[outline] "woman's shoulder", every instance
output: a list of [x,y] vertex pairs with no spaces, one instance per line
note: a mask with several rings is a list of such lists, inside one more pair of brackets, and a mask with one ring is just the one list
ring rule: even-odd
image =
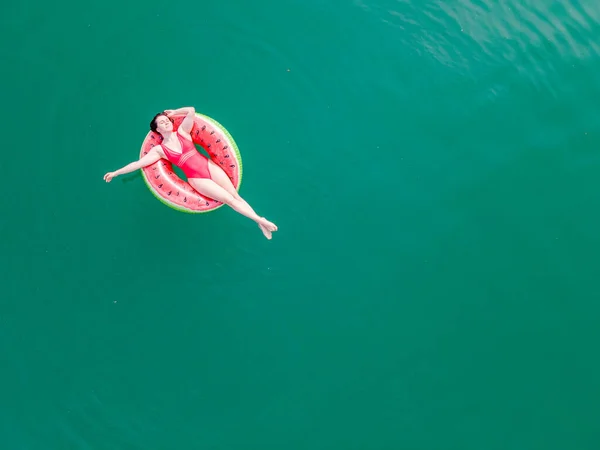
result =
[[150,148],[150,152],[156,152],[160,155],[164,155],[163,147],[162,144],[157,144]]

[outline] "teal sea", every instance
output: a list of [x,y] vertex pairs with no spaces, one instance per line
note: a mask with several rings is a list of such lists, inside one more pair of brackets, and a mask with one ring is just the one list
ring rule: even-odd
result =
[[[546,2],[539,0],[431,0],[269,1],[52,3],[28,0],[7,4],[1,17],[2,103],[0,346],[0,448],[10,450],[597,450],[600,445],[600,397],[598,256],[600,141],[600,2]],[[151,194],[138,171],[105,183],[102,176],[135,160],[154,113],[190,105],[225,126],[238,144],[245,165],[241,196],[280,228],[268,242],[253,222],[228,208],[197,216],[168,209]]]

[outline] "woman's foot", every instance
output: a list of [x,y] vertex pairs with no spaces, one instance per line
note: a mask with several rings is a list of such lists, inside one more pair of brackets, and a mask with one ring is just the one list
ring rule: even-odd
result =
[[273,232],[278,230],[277,226],[263,217],[261,217],[261,222],[258,222],[262,225],[269,231]]
[[272,232],[268,230],[265,226],[259,223],[258,225],[261,230],[266,238],[269,239],[273,238],[272,237]]

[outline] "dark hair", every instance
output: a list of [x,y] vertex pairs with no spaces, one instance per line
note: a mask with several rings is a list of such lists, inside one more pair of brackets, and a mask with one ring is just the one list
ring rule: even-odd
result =
[[[157,128],[156,121],[159,116],[164,116],[168,117],[164,111],[156,114],[152,119],[150,123],[150,127],[151,131],[159,133],[157,131]],[[174,123],[173,119],[169,118],[169,120],[173,123]]]

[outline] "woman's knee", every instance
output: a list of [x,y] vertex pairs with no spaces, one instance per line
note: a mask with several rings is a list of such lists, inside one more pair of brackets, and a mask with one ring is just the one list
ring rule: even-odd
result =
[[235,198],[232,194],[228,193],[224,194],[223,193],[223,198],[221,201],[226,204],[230,206],[235,203],[238,202],[239,202],[239,200]]

